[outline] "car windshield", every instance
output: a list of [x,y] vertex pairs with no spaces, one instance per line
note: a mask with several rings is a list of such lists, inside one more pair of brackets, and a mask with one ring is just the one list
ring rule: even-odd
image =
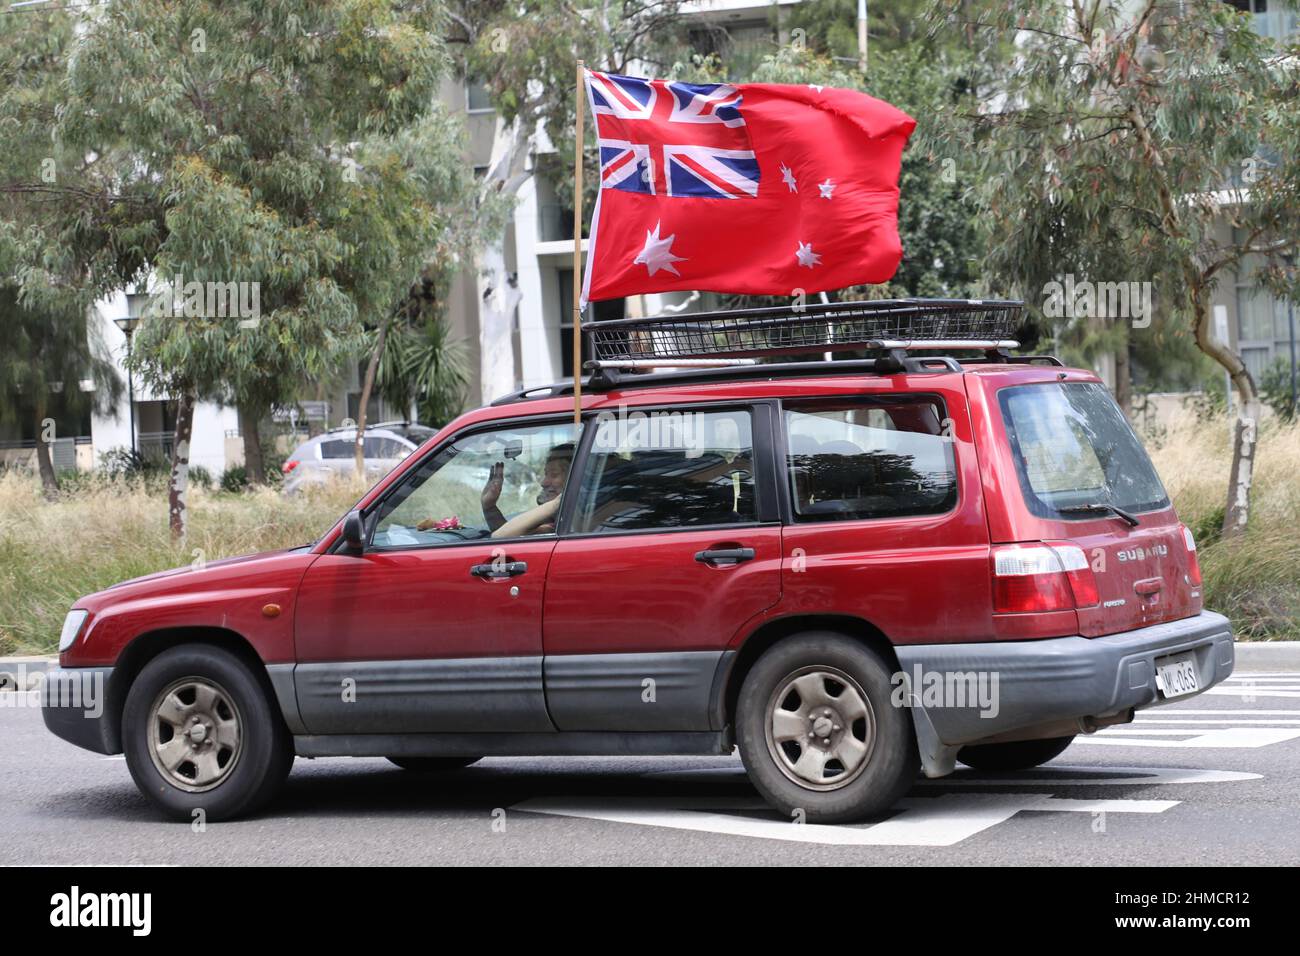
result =
[[1169,498],[1151,462],[1133,430],[1105,387],[1098,383],[1050,383],[1004,388],[998,398],[1026,503],[1033,514],[1046,518],[1078,520],[1096,517],[1096,506],[1120,508],[1128,512],[1145,512],[1169,507]]

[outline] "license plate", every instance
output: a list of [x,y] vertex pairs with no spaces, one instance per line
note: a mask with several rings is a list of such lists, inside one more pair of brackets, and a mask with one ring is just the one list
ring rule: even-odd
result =
[[1168,699],[1183,696],[1197,692],[1199,688],[1193,653],[1188,653],[1162,659],[1156,661],[1157,684],[1164,698]]

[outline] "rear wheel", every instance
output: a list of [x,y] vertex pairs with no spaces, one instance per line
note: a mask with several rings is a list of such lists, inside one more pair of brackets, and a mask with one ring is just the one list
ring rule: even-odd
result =
[[1076,736],[1069,736],[992,744],[975,745],[964,747],[957,753],[957,759],[964,764],[975,769],[991,771],[1008,771],[1028,769],[1050,761],[1065,751]]
[[465,768],[482,759],[481,757],[399,757],[389,756],[388,760],[395,765],[404,770],[420,773],[440,773],[449,772]]
[[171,818],[193,820],[200,809],[205,820],[216,821],[255,811],[274,796],[287,776],[294,757],[291,738],[281,716],[254,670],[238,656],[213,645],[194,644],[171,648],[147,663],[130,687],[123,713],[123,745],[128,768],[139,789]]
[[808,823],[835,823],[862,820],[886,812],[910,788],[920,767],[910,713],[891,703],[890,666],[877,652],[846,636],[831,632],[806,632],[780,642],[761,656],[742,685],[737,711],[737,738],[741,756],[752,782],[767,801],[789,815],[801,812]]

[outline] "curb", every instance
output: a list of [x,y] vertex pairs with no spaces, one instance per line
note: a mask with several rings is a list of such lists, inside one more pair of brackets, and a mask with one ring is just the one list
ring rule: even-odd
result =
[[1235,665],[1233,673],[1254,672],[1300,672],[1300,641],[1259,641],[1243,642],[1234,642]]

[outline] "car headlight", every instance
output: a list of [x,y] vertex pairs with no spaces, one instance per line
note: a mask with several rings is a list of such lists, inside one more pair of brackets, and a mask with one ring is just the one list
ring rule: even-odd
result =
[[59,642],[59,651],[63,652],[70,648],[76,640],[89,614],[87,610],[75,609],[68,612],[63,625]]

